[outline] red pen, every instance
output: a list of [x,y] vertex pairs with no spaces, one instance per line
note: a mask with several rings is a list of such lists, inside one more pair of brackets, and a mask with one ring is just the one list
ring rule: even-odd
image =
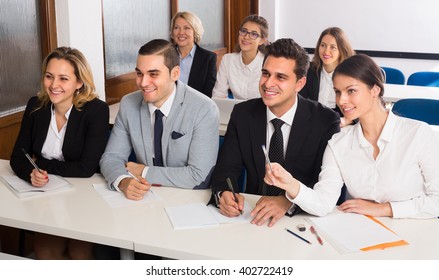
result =
[[159,184],[151,184],[151,186],[156,187],[160,187],[163,185]]
[[322,246],[323,244],[323,242],[321,238],[313,226],[311,226],[310,229],[311,233],[313,233],[316,237],[318,241]]

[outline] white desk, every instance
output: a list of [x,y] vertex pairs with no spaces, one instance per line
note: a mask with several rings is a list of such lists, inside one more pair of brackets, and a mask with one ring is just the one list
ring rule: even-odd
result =
[[414,98],[432,99],[439,100],[439,87],[428,87],[418,86],[402,85],[388,84],[384,84],[384,95],[383,97],[386,102],[395,102],[401,99]]
[[[304,222],[305,215],[296,216],[292,218],[284,217],[272,228],[248,224],[222,225],[218,227],[181,230],[174,230],[163,207],[198,202],[207,202],[210,195],[210,190],[188,190],[165,187],[154,188],[161,201],[115,209],[110,208],[106,203],[94,190],[91,184],[104,181],[101,176],[96,175],[88,179],[67,179],[75,185],[74,191],[21,201],[6,187],[0,184],[0,224],[9,226],[52,234],[134,250],[140,252],[159,255],[170,258],[183,259],[347,259],[439,259],[439,243],[437,239],[439,232],[439,219],[419,220],[380,218],[383,223],[411,244],[410,245],[375,251],[341,255],[324,239],[324,246],[319,245],[309,230],[301,234],[314,244],[310,245],[285,232],[285,227],[295,230],[296,225]],[[10,174],[11,172],[7,161],[0,160],[0,174]],[[254,204],[259,196],[246,195],[247,201]]]
[[[41,197],[37,197],[21,200],[7,187],[0,181],[0,224],[8,226],[88,241],[133,250],[133,238],[129,235],[132,221],[131,217],[136,217],[138,212],[144,211],[146,207],[134,207],[122,209],[115,211],[109,207],[93,188],[92,183],[103,183],[103,178],[99,174],[87,179],[73,178],[65,178],[74,185],[74,190],[55,194],[48,194]],[[12,174],[8,161],[0,160],[0,174]]]

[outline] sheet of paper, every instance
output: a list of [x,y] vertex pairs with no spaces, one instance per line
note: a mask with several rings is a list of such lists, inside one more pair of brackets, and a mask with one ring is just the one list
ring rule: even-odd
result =
[[203,203],[194,203],[192,204],[186,204],[177,206],[167,207],[166,206],[165,210],[169,218],[174,229],[183,229],[205,227],[218,226],[219,224],[214,215],[209,211],[207,206]]
[[358,214],[337,212],[323,217],[308,218],[310,222],[316,225],[320,233],[338,249],[341,253],[356,252],[362,249],[380,244],[395,242],[403,239],[388,229],[371,219],[363,215]]
[[155,201],[159,201],[160,199],[152,190],[148,191],[142,200],[137,201],[131,200],[126,198],[124,194],[120,192],[110,190],[105,182],[101,184],[93,184],[93,186],[96,191],[106,202],[110,207],[115,208],[141,204],[150,202]]
[[253,209],[253,207],[247,203],[244,203],[244,207],[243,214],[236,217],[228,217],[221,214],[219,209],[213,205],[209,205],[208,208],[211,213],[219,223],[229,223],[233,224],[244,223],[250,223],[253,218],[253,217],[250,216],[250,214]]

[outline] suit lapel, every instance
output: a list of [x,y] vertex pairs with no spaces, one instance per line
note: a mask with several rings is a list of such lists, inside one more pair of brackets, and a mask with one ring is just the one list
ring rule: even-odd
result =
[[[266,134],[267,120],[266,107],[261,98],[256,104],[255,109],[252,113],[252,116],[250,126],[249,136],[252,149],[252,153],[254,157],[254,161],[257,172],[257,178],[264,177],[265,171],[265,157],[262,149],[262,145],[266,145]],[[259,193],[261,193],[262,187],[262,182],[258,187]]]
[[198,79],[196,78],[200,76],[200,66],[202,65],[203,55],[199,46],[197,45],[196,44],[196,49],[195,51],[191,69],[190,72],[188,80],[188,84],[192,85],[197,84],[198,84]]
[[[151,118],[149,108],[146,102],[144,102],[142,97],[139,103],[140,111],[140,126],[142,137],[139,144],[144,146],[144,153],[145,151],[144,157],[148,166],[153,166],[152,150],[152,140],[151,135],[152,137]],[[132,139],[133,142],[137,140],[133,139]]]
[[303,96],[297,95],[297,99],[298,105],[292,125],[289,137],[285,160],[285,164],[293,162],[296,157],[300,152],[302,146],[312,128],[312,124],[310,123],[311,113],[307,105],[303,100]]
[[41,131],[45,132],[47,133],[41,133],[35,132],[36,137],[35,140],[35,146],[37,147],[38,151],[41,151],[44,143],[46,139],[51,120],[51,109],[52,103],[49,103],[48,105],[41,109],[41,113],[43,117],[42,116],[41,121],[36,117],[35,121],[38,119],[38,126],[35,127],[41,127]]
[[173,128],[174,124],[176,120],[179,116],[183,103],[185,95],[185,87],[183,83],[177,81],[175,97],[169,115],[166,120],[165,124],[163,128],[162,143],[162,152],[163,160],[165,167],[167,164],[167,156],[168,146],[170,142],[170,138]]

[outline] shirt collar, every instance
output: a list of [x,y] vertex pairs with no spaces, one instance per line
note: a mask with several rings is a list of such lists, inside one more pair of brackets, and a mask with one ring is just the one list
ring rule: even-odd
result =
[[[385,123],[382,131],[378,139],[378,141],[391,142],[393,136],[393,132],[395,128],[397,116],[394,115],[393,112],[389,111],[387,119]],[[371,145],[364,136],[361,125],[361,123],[360,122],[355,125],[356,134],[355,132],[356,137],[354,137],[354,143],[357,143],[359,147],[366,148],[364,147],[368,147]]]
[[[194,44],[191,50],[187,56],[185,58],[189,57],[193,58],[194,56],[194,55],[196,48],[196,44]],[[178,47],[177,47],[180,58],[181,59],[182,59],[181,54]]]
[[254,59],[247,65],[245,65],[242,59],[242,51],[240,51],[239,54],[240,62],[242,67],[244,68],[248,68],[251,70],[256,70],[261,68],[261,64],[260,59],[257,59],[262,56],[263,59],[263,55],[262,54],[259,50],[258,52]]
[[[298,104],[297,99],[296,101],[292,107],[283,115],[278,119],[280,119],[290,126],[292,126],[292,123],[296,113]],[[278,117],[272,113],[268,107],[267,108],[266,110],[267,114],[267,125],[272,120]]]
[[[65,114],[66,119],[69,119],[69,116],[73,107],[73,104],[72,104]],[[52,104],[51,107],[51,113],[53,114],[55,113],[54,104]]]
[[147,103],[151,117],[153,117],[152,116],[156,109],[160,109],[160,111],[165,115],[163,116],[168,117],[169,113],[170,113],[173,102],[175,98],[176,91],[176,87],[174,84],[174,88],[171,94],[161,107],[159,108],[155,106],[151,103]]

